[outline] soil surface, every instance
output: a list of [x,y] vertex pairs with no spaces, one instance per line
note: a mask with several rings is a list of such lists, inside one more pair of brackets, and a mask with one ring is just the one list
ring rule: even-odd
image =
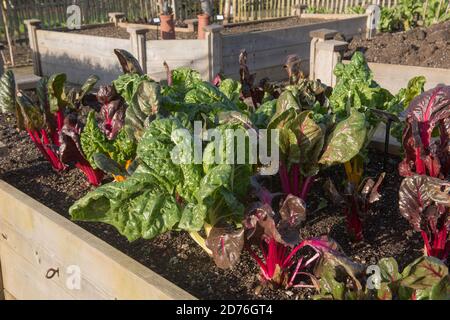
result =
[[225,26],[224,30],[221,32],[224,34],[231,34],[249,32],[253,32],[271,30],[285,28],[294,27],[299,25],[303,25],[317,23],[326,21],[330,21],[330,20],[310,18],[291,17],[293,18],[282,19],[275,21],[261,22],[257,22],[232,26],[232,25]]
[[[29,44],[22,43],[24,44],[17,44],[12,47],[13,49],[13,54],[14,58],[15,66],[23,66],[32,65],[33,61],[32,60],[32,51],[28,45]],[[9,46],[5,45],[5,49],[3,51],[3,57],[0,57],[2,63],[4,62],[7,66],[11,66],[11,61],[9,51]],[[4,61],[3,59],[4,56]]]
[[346,56],[349,57],[356,51],[360,51],[364,53],[369,62],[407,65],[450,69],[450,21],[441,23],[425,28],[416,28],[408,31],[395,33],[382,33],[369,40],[365,40],[360,37],[356,37],[351,41]]
[[[140,240],[130,243],[111,226],[99,223],[76,223],[82,227],[197,297],[203,299],[309,299],[315,292],[311,289],[272,290],[266,288],[258,296],[255,292],[259,285],[257,264],[245,253],[237,267],[231,271],[224,271],[215,267],[213,262],[186,233],[171,232],[151,240]],[[395,257],[402,268],[422,254],[422,241],[419,234],[414,232],[404,218],[398,213],[398,188],[401,180],[396,169],[400,158],[390,157],[386,177],[381,188],[381,201],[375,203],[370,212],[364,219],[364,241],[357,243],[351,241],[346,231],[345,218],[337,208],[329,206],[321,210],[316,210],[323,195],[321,187],[327,177],[331,177],[339,189],[344,176],[344,168],[336,167],[323,173],[315,184],[308,200],[308,218],[301,232],[303,239],[328,234],[341,245],[345,253],[357,261],[367,265],[374,264],[383,257]],[[54,172],[29,139],[26,133],[16,131],[14,117],[0,114],[0,141],[7,145],[9,151],[0,161],[0,178],[68,218],[68,208],[78,199],[92,189],[87,183],[82,173],[74,168],[59,174]],[[366,175],[374,177],[383,171],[383,155],[379,151],[370,150],[370,162],[366,168]]]
[[[75,33],[104,37],[116,38],[125,39],[129,39],[130,35],[125,28],[117,27],[113,25],[108,25],[102,26],[78,30],[71,30],[66,32]],[[183,32],[179,32],[175,34],[176,39],[197,39],[197,33]],[[160,34],[160,30],[149,30],[146,34],[147,40],[156,40],[161,39]]]
[[[291,27],[298,25],[311,24],[326,21],[322,19],[310,19],[293,17],[295,18],[281,19],[277,21],[263,22],[258,22],[233,26],[226,26],[221,33],[225,34],[233,34],[277,29]],[[125,28],[116,27],[111,25],[105,25],[107,26],[102,26],[78,30],[67,30],[66,32],[76,33],[90,35],[125,39],[129,39],[130,35]],[[176,32],[176,39],[197,39],[197,32]],[[154,30],[150,30],[146,35],[148,40],[155,40],[160,39],[159,31]]]

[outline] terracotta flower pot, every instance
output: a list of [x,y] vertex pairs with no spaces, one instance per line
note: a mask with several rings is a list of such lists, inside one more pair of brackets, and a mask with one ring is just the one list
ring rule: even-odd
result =
[[175,26],[174,22],[173,15],[160,15],[160,27],[161,39],[166,40],[176,39],[175,38]]
[[205,39],[205,34],[204,27],[209,25],[210,23],[210,16],[206,14],[201,14],[197,16],[198,18],[198,39]]

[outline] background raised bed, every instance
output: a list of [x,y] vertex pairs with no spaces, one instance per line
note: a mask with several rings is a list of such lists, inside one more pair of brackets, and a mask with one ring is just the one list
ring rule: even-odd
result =
[[73,33],[44,30],[39,29],[39,23],[35,20],[29,28],[30,35],[35,38],[30,40],[30,45],[35,52],[34,56],[36,73],[47,75],[64,71],[72,83],[82,83],[90,74],[97,74],[101,80],[99,84],[108,83],[120,74],[120,67],[111,54],[116,47],[130,51],[138,57],[142,57],[146,64],[148,73],[158,81],[166,76],[161,62],[165,60],[172,68],[186,66],[199,70],[204,79],[211,80],[217,73],[222,71],[228,77],[238,78],[238,56],[241,49],[246,49],[249,55],[249,66],[252,72],[256,73],[257,79],[270,75],[270,79],[279,80],[285,77],[283,66],[286,56],[290,54],[296,54],[304,60],[305,71],[308,72],[310,43],[309,32],[315,29],[326,28],[334,28],[346,37],[366,34],[368,15],[320,15],[322,20],[328,17],[328,21],[274,30],[258,31],[247,33],[224,35],[220,34],[220,28],[212,26],[206,40],[172,40],[168,41],[156,40],[145,41],[145,48],[139,48],[144,52],[136,52],[131,40],[103,37]]

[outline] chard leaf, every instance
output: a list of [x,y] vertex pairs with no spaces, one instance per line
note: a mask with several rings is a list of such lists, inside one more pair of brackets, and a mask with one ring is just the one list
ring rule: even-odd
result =
[[139,75],[143,75],[144,73],[139,63],[135,57],[129,52],[125,50],[121,49],[115,49],[114,52],[116,55],[123,70],[123,73],[127,74],[130,73],[134,73]]
[[206,241],[206,246],[212,251],[214,260],[217,266],[222,269],[229,269],[234,267],[238,263],[242,251],[244,246],[244,229],[239,230],[230,232],[228,229],[224,228],[214,227],[210,232]]
[[392,258],[382,258],[378,263],[379,268],[381,273],[382,281],[390,283],[393,283],[398,281],[402,279],[402,276],[399,271],[398,266],[398,265],[395,259],[391,257]]
[[300,110],[300,108],[296,99],[292,93],[291,91],[287,90],[280,95],[281,96],[277,99],[276,112],[277,115],[282,113],[291,108],[295,110]]
[[22,119],[25,129],[30,130],[39,130],[45,127],[45,120],[38,105],[34,104],[30,97],[21,91],[17,92],[17,102],[19,106],[19,110],[18,111],[20,119]]
[[101,169],[103,172],[117,176],[128,176],[128,175],[127,171],[116,162],[104,154],[100,153],[95,153],[93,156],[93,160],[95,163],[97,168]]
[[306,176],[313,176],[317,174],[319,170],[319,165],[318,161],[323,149],[325,137],[325,130],[312,119],[313,112],[309,111],[305,111],[299,114],[299,124],[295,132],[297,136],[298,146],[300,154],[299,161],[302,174]]
[[348,118],[338,123],[325,145],[325,149],[318,163],[328,166],[344,163],[351,160],[355,156],[356,156],[364,145],[366,137],[366,127],[365,123],[366,119],[363,113],[353,111]]
[[449,193],[450,187],[450,183],[439,179],[426,176],[417,176],[407,177],[402,181],[399,192],[399,206],[400,214],[407,219],[416,231],[424,230],[426,224],[436,225],[440,214],[434,210],[426,210],[434,203],[447,207],[450,207],[450,197]]
[[232,79],[225,79],[219,84],[219,89],[227,98],[235,103],[236,103],[240,102],[240,98],[241,90],[242,86],[240,82]]
[[448,276],[448,268],[443,262],[436,258],[432,257],[421,257],[416,260],[411,264],[406,267],[402,273],[403,278],[400,285],[414,289],[421,289],[419,290],[429,289],[440,282],[442,279]]
[[69,210],[72,219],[80,221],[94,221],[107,223],[115,226],[122,235],[126,236],[129,241],[133,241],[141,238],[150,239],[158,235],[173,229],[180,219],[181,213],[174,197],[166,192],[143,168],[139,168],[133,176],[122,182],[115,182],[104,185],[86,195],[86,196],[76,202]]
[[94,154],[101,153],[107,155],[114,152],[114,148],[111,143],[104,134],[99,128],[96,121],[95,116],[95,112],[91,111],[88,115],[87,121],[85,126],[81,134],[80,139],[81,146],[83,153],[85,157],[89,163],[94,169],[98,168],[96,163],[94,159]]
[[180,221],[178,225],[180,229],[192,232],[193,231],[200,231],[203,227],[207,214],[207,208],[205,205],[201,204],[188,203],[184,209],[183,209]]
[[68,103],[65,100],[64,88],[65,84],[67,78],[66,75],[61,73],[62,74],[55,74],[51,76],[48,80],[48,91],[50,110],[51,113],[54,113],[66,107]]

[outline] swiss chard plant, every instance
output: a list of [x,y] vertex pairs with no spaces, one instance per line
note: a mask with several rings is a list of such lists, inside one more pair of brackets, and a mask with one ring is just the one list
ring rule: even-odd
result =
[[[412,174],[427,175],[434,177],[446,178],[450,168],[450,158],[449,154],[450,138],[450,86],[439,86],[429,90],[412,100],[406,112],[406,124],[403,132],[402,143],[405,154],[404,159],[399,166],[399,173],[403,176],[411,176]],[[433,140],[433,134],[439,137],[437,140]]]
[[399,208],[401,215],[407,219],[416,231],[420,232],[424,242],[425,255],[432,256],[443,260],[447,259],[450,248],[450,243],[448,237],[448,232],[450,225],[450,182],[426,176],[413,175],[404,179],[400,187],[399,194]]
[[[319,293],[313,298],[332,300],[448,300],[450,296],[450,286],[448,268],[442,261],[432,257],[420,257],[408,265],[400,272],[398,265],[394,258],[382,258],[377,265],[367,268],[367,276],[364,266],[353,262],[341,254],[334,253],[325,257],[319,264],[315,271],[314,275],[319,278]],[[326,252],[333,252],[329,245]]]
[[279,174],[283,191],[287,194],[292,194],[300,197],[305,200],[315,178],[321,168],[348,162],[357,155],[365,142],[366,132],[366,121],[363,114],[355,110],[347,117],[336,123],[328,108],[317,101],[312,109],[310,105],[300,104],[290,90],[285,90],[277,101],[276,112],[268,125],[268,129],[278,129],[280,134],[280,167]]
[[370,205],[380,199],[379,189],[385,175],[384,173],[379,176],[376,182],[370,178],[363,180],[358,187],[351,182],[347,182],[343,192],[339,193],[332,181],[328,179],[324,186],[324,189],[332,203],[343,210],[345,214],[347,222],[347,227],[351,236],[354,240],[359,241],[363,239],[363,227],[362,220],[367,214],[370,208]]
[[251,73],[247,64],[248,55],[245,49],[240,51],[239,60],[240,80],[242,87],[241,91],[241,95],[243,99],[247,98],[251,98],[254,109],[255,109],[261,104],[270,100],[278,98],[278,93],[275,87],[271,84],[267,78],[261,80],[258,85],[255,85],[255,74]]
[[[220,224],[239,223],[243,218],[244,207],[242,201],[246,196],[252,171],[252,165],[239,165],[221,164],[215,165],[210,163],[196,164],[182,159],[188,155],[182,152],[174,155],[172,151],[177,148],[182,148],[186,142],[183,137],[193,142],[193,132],[188,122],[184,122],[176,117],[171,116],[152,120],[145,129],[137,147],[137,156],[139,164],[134,172],[124,181],[107,184],[90,193],[75,203],[70,210],[71,217],[76,220],[105,222],[113,225],[131,241],[140,238],[150,239],[169,230],[186,230],[210,254],[210,250],[205,246],[205,240],[198,232],[204,228],[208,232],[211,228]],[[214,152],[215,148],[206,146],[204,152]]]
[[[399,117],[402,117],[412,100],[424,92],[424,86],[426,81],[425,77],[421,76],[416,76],[409,80],[407,87],[400,89],[398,93],[394,97],[388,104],[386,111],[389,113]],[[402,141],[402,136],[405,125],[403,121],[399,121],[392,124],[390,130],[390,134],[400,142]]]
[[42,154],[49,162],[54,170],[59,171],[66,169],[68,165],[74,164],[79,169],[84,172],[91,184],[99,185],[103,175],[99,170],[94,170],[86,160],[80,144],[80,136],[82,125],[78,118],[78,113],[81,107],[85,104],[85,100],[96,83],[98,78],[94,76],[89,77],[80,89],[67,89],[66,84],[66,74],[56,74],[48,78],[42,78],[39,82],[36,89],[37,99],[33,100],[22,91],[14,92],[14,75],[9,71],[2,76],[0,89],[4,111],[12,112],[16,114],[17,125],[19,129],[26,130],[33,142]]
[[353,56],[349,64],[338,64],[333,72],[337,78],[337,83],[330,98],[330,102],[332,109],[338,120],[351,114],[356,111],[364,120],[365,134],[363,143],[357,155],[344,164],[347,180],[358,186],[364,174],[364,163],[367,151],[367,147],[378,125],[384,119],[380,115],[385,115],[385,111],[394,97],[391,93],[377,84],[373,79],[373,74],[369,68],[363,54],[357,51]]

